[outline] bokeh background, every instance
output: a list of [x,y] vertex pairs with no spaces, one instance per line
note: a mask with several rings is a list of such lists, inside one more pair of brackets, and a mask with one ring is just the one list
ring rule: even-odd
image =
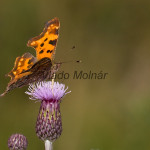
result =
[[[82,60],[82,63],[64,63],[59,72],[63,71],[70,73],[70,79],[66,80],[58,80],[68,86],[72,93],[67,95],[63,100],[61,107],[63,126],[63,132],[60,138],[54,144],[54,150],[64,150],[68,149],[75,150],[150,150],[150,1],[146,0],[104,0],[65,0],[61,1],[57,0],[0,0],[0,91],[3,92],[10,78],[6,78],[3,76],[11,70],[16,57],[21,55],[26,52],[35,53],[34,49],[26,47],[26,44],[29,39],[39,34],[47,21],[55,17],[59,17],[61,25],[59,40],[57,45],[56,62],[61,61],[67,61]],[[20,89],[16,89],[0,99],[0,149],[4,150],[7,149],[7,140],[12,133],[22,133],[28,138],[28,150],[39,150],[44,149],[44,143],[37,138],[35,131],[35,124],[39,109],[41,103],[33,103],[25,93],[27,87]],[[105,80],[91,79],[72,80],[72,74],[76,71],[90,72],[90,71],[98,73],[101,71],[109,73]],[[70,49],[74,44],[76,48],[73,50]]]

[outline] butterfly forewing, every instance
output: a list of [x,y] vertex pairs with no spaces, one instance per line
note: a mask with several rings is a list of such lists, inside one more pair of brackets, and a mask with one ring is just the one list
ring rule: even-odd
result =
[[46,23],[45,27],[43,31],[40,35],[33,38],[28,41],[27,46],[29,46],[35,48],[36,52],[37,59],[39,60],[45,57],[47,57],[51,59],[51,60],[54,59],[55,50],[58,38],[58,32],[60,25],[58,18],[55,18]]

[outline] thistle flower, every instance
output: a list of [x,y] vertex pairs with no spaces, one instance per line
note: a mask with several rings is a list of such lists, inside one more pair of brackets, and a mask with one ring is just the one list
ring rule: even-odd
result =
[[64,97],[67,93],[71,93],[70,92],[66,92],[68,88],[65,88],[65,85],[57,82],[53,82],[49,81],[47,82],[45,81],[34,84],[32,84],[30,85],[26,94],[30,95],[30,99],[36,100],[40,100],[41,102],[41,104],[38,117],[37,116],[36,129],[36,133],[38,137],[46,143],[46,141],[54,142],[61,134],[62,132],[62,125],[60,109],[60,104],[62,97]]
[[27,140],[25,136],[21,134],[13,134],[13,136],[12,134],[8,140],[8,146],[10,150],[26,150],[27,148],[27,144],[28,146]]

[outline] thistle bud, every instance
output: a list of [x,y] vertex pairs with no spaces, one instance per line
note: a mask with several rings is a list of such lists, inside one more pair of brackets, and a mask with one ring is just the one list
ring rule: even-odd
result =
[[12,134],[8,140],[8,146],[10,150],[26,150],[27,148],[28,143],[26,137],[24,135],[20,134],[13,134],[13,136]]

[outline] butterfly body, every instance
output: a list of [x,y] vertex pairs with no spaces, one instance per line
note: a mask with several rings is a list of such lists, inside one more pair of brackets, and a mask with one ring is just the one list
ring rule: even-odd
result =
[[15,63],[14,68],[6,75],[11,77],[11,79],[5,91],[1,96],[3,96],[7,93],[15,88],[20,88],[31,83],[43,81],[48,79],[52,79],[52,78],[54,74],[59,68],[61,64],[60,63],[56,64],[53,65],[53,62],[52,62],[54,58],[56,45],[58,37],[59,21],[57,18],[55,18],[51,20],[46,24],[44,29],[42,33],[38,36],[33,38],[28,41],[27,46],[33,47],[36,51],[36,57],[29,53],[26,53],[21,56],[17,57]]

